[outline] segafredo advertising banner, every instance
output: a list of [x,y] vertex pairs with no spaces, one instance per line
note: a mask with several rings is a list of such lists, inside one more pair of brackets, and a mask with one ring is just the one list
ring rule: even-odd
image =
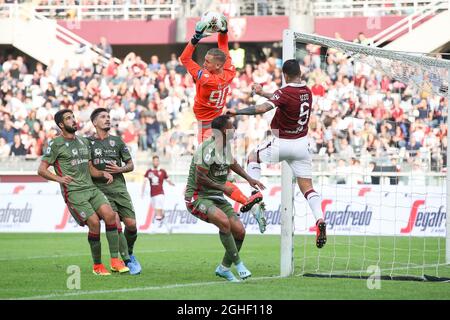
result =
[[[327,224],[328,235],[348,235],[371,236],[379,235],[416,236],[445,236],[446,217],[445,196],[445,187],[420,187],[381,185],[322,185],[315,188],[321,194],[323,216]],[[49,183],[0,183],[0,232],[86,232],[88,229],[78,226],[65,205],[58,183]],[[187,211],[183,195],[185,184],[179,183],[174,186],[165,185],[164,209],[165,217],[162,226],[155,221],[155,213],[148,190],[142,195],[140,183],[128,183],[128,189],[132,199],[136,214],[138,231],[144,233],[218,233],[215,226],[198,219]],[[267,230],[264,234],[280,234],[281,210],[281,186],[268,184],[263,192],[266,209]],[[296,187],[294,199],[295,234],[315,234],[315,220],[303,195]],[[259,227],[250,212],[239,215],[241,220],[245,226],[248,234],[259,234]],[[250,187],[243,183],[238,185],[246,194],[250,194]],[[235,211],[239,213],[239,204],[229,200]]]

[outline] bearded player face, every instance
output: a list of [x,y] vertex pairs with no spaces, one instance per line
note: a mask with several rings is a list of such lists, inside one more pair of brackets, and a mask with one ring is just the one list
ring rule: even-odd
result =
[[78,128],[78,124],[77,124],[73,113],[69,112],[68,112],[64,114],[63,119],[63,127],[65,131],[72,134],[76,132]]
[[100,112],[96,118],[95,121],[94,126],[98,129],[106,131],[108,131],[111,129],[110,116],[108,112]]

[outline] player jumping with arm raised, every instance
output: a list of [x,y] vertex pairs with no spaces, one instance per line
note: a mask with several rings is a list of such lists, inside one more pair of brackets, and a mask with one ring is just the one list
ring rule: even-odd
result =
[[[213,120],[222,114],[230,88],[230,84],[235,76],[236,72],[235,67],[232,65],[228,47],[227,23],[224,16],[221,22],[223,27],[218,36],[218,48],[212,48],[206,54],[204,63],[202,67],[192,60],[192,55],[196,46],[201,39],[208,35],[203,34],[208,26],[204,21],[200,21],[196,24],[195,33],[185,48],[180,57],[180,61],[186,68],[193,78],[196,84],[196,93],[193,111],[198,121],[198,138],[200,143],[211,136],[211,124]],[[249,211],[254,205],[262,200],[262,194],[258,191],[254,192],[248,199],[237,186],[228,181],[227,186],[233,190],[231,194],[227,194],[228,197],[242,204],[240,211],[243,212]],[[265,230],[265,220],[257,220],[261,231]]]
[[252,106],[239,110],[229,110],[226,114],[235,115],[249,115],[262,114],[276,107],[276,112],[272,120],[271,125],[273,136],[259,146],[249,155],[247,171],[252,178],[259,180],[261,170],[260,163],[279,163],[285,159],[293,171],[300,189],[307,201],[316,219],[316,247],[321,248],[326,244],[326,225],[322,217],[321,197],[314,189],[312,183],[312,161],[307,134],[312,105],[312,93],[306,85],[302,84],[300,66],[296,60],[292,59],[284,62],[282,70],[286,83],[283,87],[271,95],[263,92],[259,85],[254,88],[257,94],[271,98],[263,104]]

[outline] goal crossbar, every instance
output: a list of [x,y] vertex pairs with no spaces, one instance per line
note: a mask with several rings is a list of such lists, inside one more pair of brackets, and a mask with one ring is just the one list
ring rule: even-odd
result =
[[441,68],[450,69],[450,60],[445,60],[440,58],[427,56],[425,53],[415,53],[389,50],[381,48],[338,40],[327,37],[298,32],[289,31],[293,33],[293,40],[299,42],[314,44],[331,48],[339,48],[346,52],[359,53],[393,60],[406,61],[410,61],[418,64]]

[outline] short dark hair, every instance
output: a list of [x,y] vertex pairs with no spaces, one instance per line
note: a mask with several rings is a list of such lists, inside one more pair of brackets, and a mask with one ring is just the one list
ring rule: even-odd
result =
[[91,112],[90,119],[92,123],[101,112],[105,112],[109,113],[109,111],[105,108],[99,108],[95,109],[92,113]]
[[63,122],[63,118],[64,114],[68,113],[72,113],[73,115],[73,111],[69,109],[62,109],[55,113],[54,118],[54,120],[56,124],[58,127],[59,129],[59,123],[61,123]]
[[225,63],[226,59],[227,58],[225,53],[221,50],[217,48],[211,48],[213,49],[209,49],[207,52],[208,55],[212,55],[214,59],[222,63]]
[[282,72],[289,76],[290,77],[294,77],[301,76],[301,73],[300,66],[297,60],[295,59],[289,59],[284,62],[282,68]]
[[221,115],[213,120],[211,124],[211,128],[214,129],[219,130],[223,130],[230,119],[231,118],[227,115]]
[[152,158],[152,160],[157,159],[159,159],[159,156],[158,155],[154,155]]

